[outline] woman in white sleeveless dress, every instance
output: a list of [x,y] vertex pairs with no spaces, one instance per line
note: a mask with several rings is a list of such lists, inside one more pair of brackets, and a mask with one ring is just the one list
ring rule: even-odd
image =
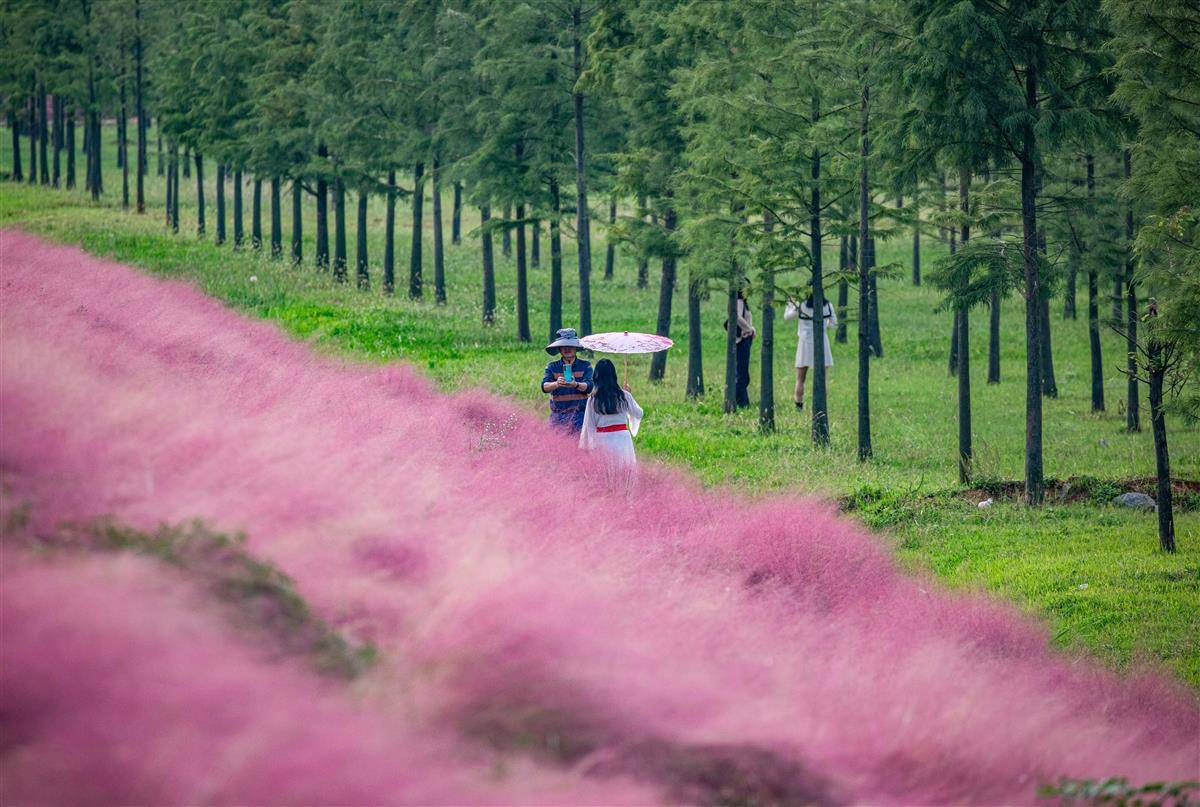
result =
[[593,374],[594,391],[587,401],[579,442],[580,447],[588,450],[601,449],[617,466],[632,466],[637,463],[632,437],[636,436],[643,415],[643,411],[627,388],[621,389],[614,364],[609,359],[601,359],[595,366]]
[[[809,367],[815,366],[814,358],[813,313],[813,298],[810,294],[805,301],[798,306],[794,302],[789,301],[784,314],[785,319],[798,319],[798,342],[795,360],[797,372],[794,400],[797,410],[803,410],[806,376]],[[826,367],[832,366],[833,360],[830,342],[830,331],[836,327],[838,322],[835,309],[827,299],[824,304],[824,333],[823,358]]]

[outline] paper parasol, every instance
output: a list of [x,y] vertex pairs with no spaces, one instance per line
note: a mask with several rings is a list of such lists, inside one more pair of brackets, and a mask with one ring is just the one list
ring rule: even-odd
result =
[[[587,348],[594,351],[628,355],[660,352],[672,347],[673,341],[666,337],[653,334],[634,332],[609,332],[587,336],[581,339],[581,343]],[[627,358],[623,370],[628,375]]]
[[590,350],[609,353],[628,354],[654,353],[665,350],[673,346],[673,341],[666,337],[652,334],[633,332],[610,332],[586,336],[581,339],[582,344]]

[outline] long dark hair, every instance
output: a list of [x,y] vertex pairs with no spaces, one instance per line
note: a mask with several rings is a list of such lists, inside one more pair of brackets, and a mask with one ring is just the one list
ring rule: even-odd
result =
[[626,405],[624,394],[619,384],[615,365],[609,359],[600,359],[594,368],[593,379],[596,410],[602,414],[615,414],[624,409]]

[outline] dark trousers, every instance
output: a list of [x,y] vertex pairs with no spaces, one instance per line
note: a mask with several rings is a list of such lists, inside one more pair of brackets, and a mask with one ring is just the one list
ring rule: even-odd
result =
[[753,337],[746,337],[736,344],[736,404],[739,408],[749,406],[748,388],[750,381],[750,360]]

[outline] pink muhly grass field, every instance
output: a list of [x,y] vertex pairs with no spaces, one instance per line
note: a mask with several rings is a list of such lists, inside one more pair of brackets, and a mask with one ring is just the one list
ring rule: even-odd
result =
[[[151,279],[129,268],[4,230],[0,306],[0,458],[5,518],[27,504],[30,523],[10,529],[3,556],[3,721],[0,791],[4,803],[645,803],[649,802],[866,803],[1034,802],[1038,785],[1060,778],[1126,776],[1135,782],[1196,777],[1200,771],[1200,709],[1194,696],[1155,672],[1120,678],[1087,659],[1051,651],[1045,628],[986,598],[949,593],[898,571],[879,540],[819,502],[793,496],[752,503],[645,464],[633,491],[613,488],[602,466],[511,404],[479,391],[444,396],[407,366],[367,367],[324,358],[265,324],[241,318],[188,285]],[[375,644],[379,660],[352,682],[319,675],[300,659],[269,654],[230,622],[212,598],[172,566],[126,553],[50,553],[29,551],[25,537],[105,516],[140,529],[201,518],[214,530],[246,532],[248,552],[286,572],[318,616],[355,641]],[[541,360],[530,350],[531,385]]]

